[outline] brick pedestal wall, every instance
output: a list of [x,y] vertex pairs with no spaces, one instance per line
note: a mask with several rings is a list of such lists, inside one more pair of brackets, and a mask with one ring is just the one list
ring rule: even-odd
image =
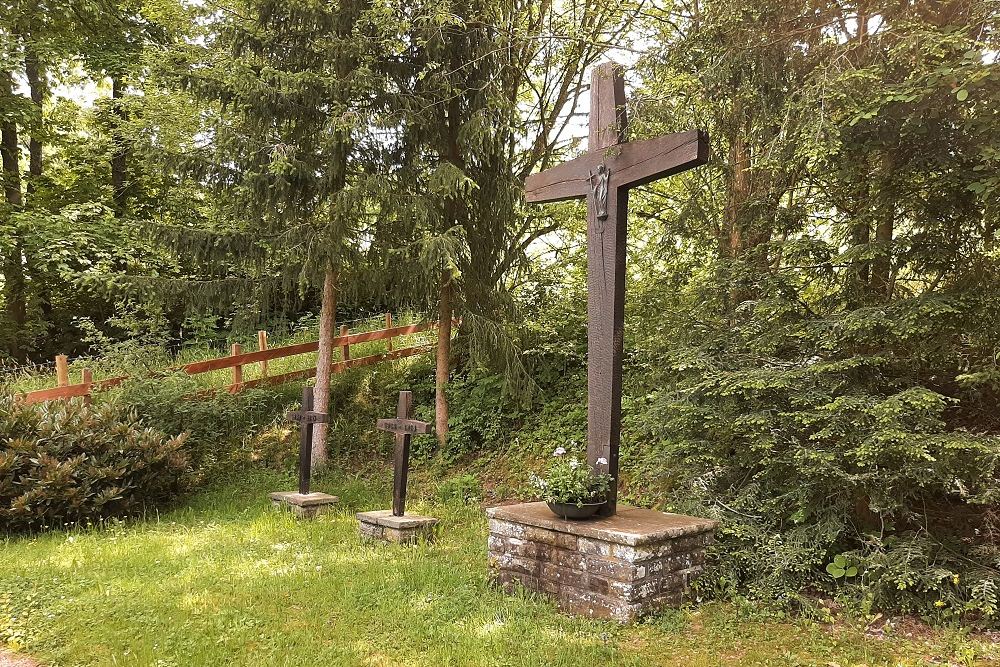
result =
[[415,544],[421,540],[432,541],[434,537],[434,527],[439,522],[436,518],[417,515],[405,515],[401,517],[393,516],[390,509],[381,511],[365,512],[356,514],[359,521],[359,533],[363,539],[406,544]]
[[612,517],[579,521],[563,520],[552,514],[544,503],[529,503],[490,509],[489,563],[494,579],[507,590],[519,586],[551,596],[564,611],[583,616],[614,619],[627,622],[666,606],[676,606],[681,603],[691,581],[701,572],[705,559],[705,549],[712,541],[716,523],[710,520],[620,506],[618,514]]

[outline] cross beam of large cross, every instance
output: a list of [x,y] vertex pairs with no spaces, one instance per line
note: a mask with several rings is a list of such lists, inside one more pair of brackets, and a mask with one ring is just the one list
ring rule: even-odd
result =
[[587,458],[592,467],[613,477],[612,487],[599,515],[608,516],[616,513],[621,419],[621,396],[628,190],[706,163],[709,155],[708,135],[700,130],[675,133],[643,141],[628,142],[624,84],[621,67],[611,62],[596,66],[592,72],[589,151],[580,157],[527,178],[525,185],[526,202],[538,203],[587,198],[588,204],[587,248],[588,270],[588,401]]
[[376,425],[377,429],[390,432],[395,434],[394,470],[393,487],[393,503],[392,512],[394,516],[404,516],[405,511],[406,491],[409,463],[409,455],[411,436],[415,434],[425,434],[431,432],[431,424],[411,419],[412,403],[412,391],[400,391],[395,419],[378,419]]

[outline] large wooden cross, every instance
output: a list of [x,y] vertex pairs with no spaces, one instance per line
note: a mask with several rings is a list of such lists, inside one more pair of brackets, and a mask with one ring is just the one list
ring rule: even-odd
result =
[[313,388],[308,386],[303,388],[302,402],[300,411],[287,412],[286,417],[290,420],[296,422],[300,425],[299,478],[299,494],[306,495],[310,494],[311,458],[311,454],[314,424],[329,421],[329,414],[313,411],[314,403]]
[[707,134],[700,130],[675,133],[643,141],[628,142],[624,84],[621,67],[611,62],[596,66],[592,72],[589,151],[580,157],[527,178],[525,185],[526,202],[538,203],[587,198],[588,204],[587,251],[588,269],[588,419],[587,458],[592,467],[613,477],[612,487],[599,515],[608,516],[616,513],[621,417],[621,392],[628,190],[708,162],[709,146]]
[[404,516],[405,511],[406,491],[409,463],[409,454],[411,437],[415,434],[425,434],[431,432],[431,424],[417,420],[411,419],[412,403],[412,393],[408,391],[400,391],[395,419],[378,419],[376,425],[377,429],[390,432],[395,434],[394,470],[393,489],[393,505],[392,510],[393,516]]

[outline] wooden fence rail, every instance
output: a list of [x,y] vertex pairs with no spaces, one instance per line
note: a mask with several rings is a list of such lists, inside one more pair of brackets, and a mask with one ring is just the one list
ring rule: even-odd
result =
[[[316,352],[318,348],[318,341],[314,341],[273,348],[268,348],[266,332],[258,332],[258,351],[243,352],[239,343],[233,343],[230,355],[186,364],[173,369],[192,375],[232,368],[232,382],[226,386],[199,392],[199,396],[221,390],[236,393],[247,388],[280,384],[315,376],[316,368],[312,367],[277,375],[268,375],[267,361]],[[332,341],[333,347],[342,349],[342,360],[333,364],[331,372],[336,373],[350,369],[421,354],[433,350],[434,343],[401,348],[394,347],[393,338],[435,329],[437,322],[425,322],[402,326],[391,326],[391,315],[386,314],[386,329],[351,334],[342,326],[341,334]],[[68,384],[68,361],[63,354],[57,357],[57,387],[19,394],[19,399],[28,404],[79,397],[89,401],[93,393],[110,390],[123,384],[130,376],[120,376],[94,381],[89,368],[83,371],[82,383]],[[386,340],[386,352],[362,357],[351,358],[350,345]],[[244,381],[243,366],[255,363],[261,364],[261,378]]]

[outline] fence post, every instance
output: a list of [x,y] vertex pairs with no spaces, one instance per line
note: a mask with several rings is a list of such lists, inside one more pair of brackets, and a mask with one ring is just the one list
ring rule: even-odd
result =
[[[392,315],[391,312],[385,312],[385,329],[391,329],[393,325]],[[391,337],[386,338],[386,348],[387,352],[393,352],[393,341]]]
[[[267,332],[262,330],[258,332],[258,347],[259,351],[264,351],[268,349]],[[268,361],[263,359],[260,363],[261,371],[263,377],[267,377],[268,373]]]
[[92,370],[88,368],[83,369],[81,378],[83,384],[87,385],[87,392],[83,399],[84,405],[90,405],[92,401],[92,393],[93,377]]
[[[342,344],[342,360],[346,361],[350,360],[350,347],[349,343]],[[340,330],[340,336],[345,337],[349,335],[349,328],[345,325],[341,325]]]
[[[232,393],[236,393],[241,391],[243,382],[243,369],[242,365],[233,366],[232,379],[233,382]],[[242,354],[242,346],[238,343],[233,343],[231,349],[232,356],[236,356]]]
[[67,355],[56,355],[55,361],[56,365],[57,385],[61,387],[69,385],[68,360]]

